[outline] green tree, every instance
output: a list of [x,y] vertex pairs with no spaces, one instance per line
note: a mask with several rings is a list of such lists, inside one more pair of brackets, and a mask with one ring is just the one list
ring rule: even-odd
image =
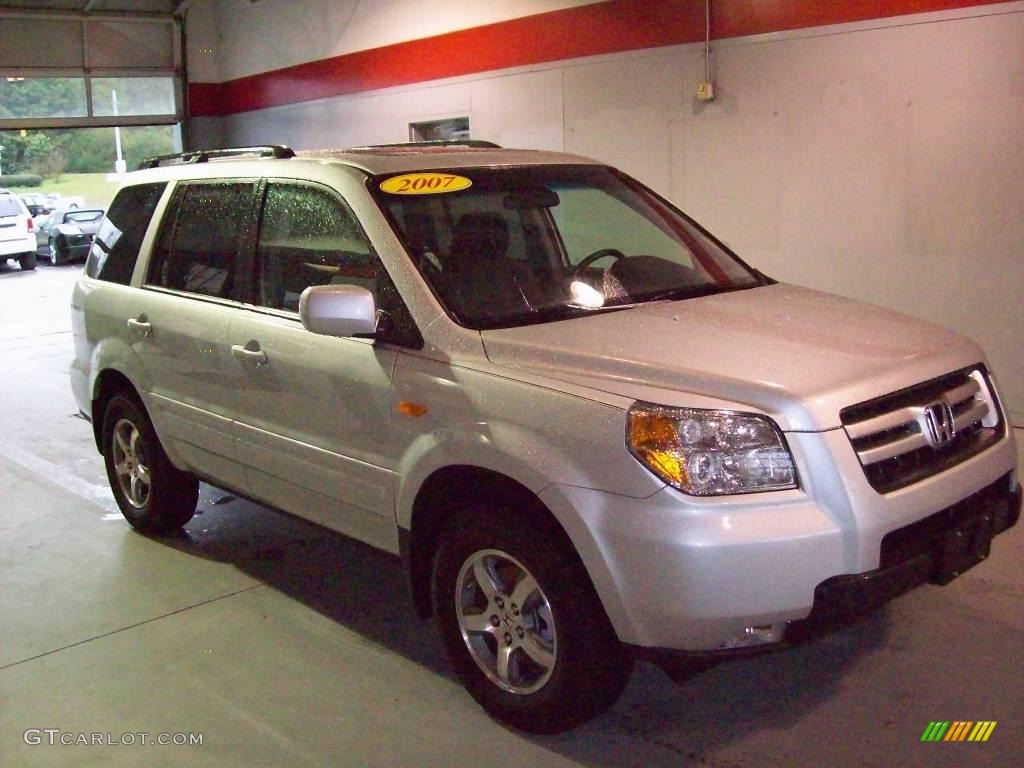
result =
[[0,133],[0,146],[3,146],[2,157],[3,170],[7,174],[34,172],[39,164],[52,149],[52,142],[46,135],[38,131],[8,131]]
[[169,154],[175,151],[173,134],[171,126],[151,126],[126,129],[122,130],[122,141],[124,157],[129,169],[136,169],[141,161],[155,156]]
[[41,132],[31,132],[26,137],[24,158],[27,168],[33,172],[42,174],[42,169],[54,149],[53,143],[49,136]]
[[[116,155],[114,128],[90,128],[86,129],[51,129],[20,132],[16,131],[0,132],[3,171],[7,174],[31,172],[46,176],[58,176],[62,173],[108,173],[114,171]],[[174,134],[171,126],[123,127],[121,134],[123,156],[129,169],[134,169],[144,159],[158,155],[168,154],[174,151]]]
[[67,158],[63,149],[59,146],[54,148],[44,162],[41,169],[41,175],[53,177],[54,183],[59,183],[66,167],[67,163]]
[[90,128],[64,131],[59,140],[59,144],[67,157],[66,173],[93,173],[113,171],[114,149],[113,129]]

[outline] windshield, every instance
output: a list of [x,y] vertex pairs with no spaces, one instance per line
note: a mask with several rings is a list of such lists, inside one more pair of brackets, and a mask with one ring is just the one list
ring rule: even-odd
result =
[[457,322],[474,329],[516,326],[620,309],[644,302],[682,299],[763,285],[769,281],[750,269],[691,221],[640,184],[605,166],[533,166],[527,167],[454,169],[371,179],[370,186],[423,277]]

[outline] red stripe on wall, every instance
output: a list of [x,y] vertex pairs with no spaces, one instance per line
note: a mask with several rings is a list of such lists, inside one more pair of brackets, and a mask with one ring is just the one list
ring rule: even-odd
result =
[[812,27],[983,5],[999,4],[989,0],[846,0],[827,2],[816,0],[722,0],[717,3],[712,0],[712,37],[722,38]]
[[[329,58],[220,83],[192,83],[189,87],[189,110],[194,117],[219,116],[383,88],[533,64],[699,41],[704,38],[704,2],[700,0],[612,0],[521,18]],[[988,4],[992,0],[846,0],[837,3],[812,0],[712,0],[712,38],[724,38]]]
[[194,116],[211,116],[227,114],[222,108],[225,84],[197,82],[188,84],[188,112]]

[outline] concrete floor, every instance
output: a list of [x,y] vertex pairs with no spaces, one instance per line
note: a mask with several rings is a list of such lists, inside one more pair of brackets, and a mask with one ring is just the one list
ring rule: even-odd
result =
[[[0,274],[0,766],[448,766],[476,765],[585,766],[1011,766],[1024,764],[1024,574],[1024,525],[995,540],[992,558],[945,588],[923,586],[856,626],[794,650],[719,666],[678,687],[651,666],[639,665],[624,696],[610,713],[581,729],[558,737],[530,738],[498,726],[482,713],[447,671],[434,627],[413,617],[398,561],[355,542],[204,486],[199,515],[176,538],[146,538],[127,527],[110,496],[88,424],[78,418],[65,375],[71,353],[66,299],[80,267],[41,268],[22,274],[12,264]],[[999,722],[987,743],[920,743],[922,733],[931,720],[993,720]],[[202,734],[202,745],[121,744],[64,746],[58,741],[96,733],[112,741],[129,741],[125,734]],[[58,729],[57,743],[25,744],[27,729]]]

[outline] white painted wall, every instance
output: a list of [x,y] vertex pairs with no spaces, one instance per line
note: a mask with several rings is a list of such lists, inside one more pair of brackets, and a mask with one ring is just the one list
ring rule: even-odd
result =
[[[1024,422],[1024,2],[717,42],[714,57],[717,100],[706,105],[692,98],[704,69],[702,46],[679,46],[474,76],[232,116],[222,121],[197,121],[194,134],[212,144],[279,142],[305,148],[407,140],[410,121],[460,114],[470,115],[472,135],[508,145],[574,151],[614,163],[670,197],[736,248],[741,255],[773,276],[899,309],[972,335],[985,346],[1017,424]],[[248,41],[246,27],[220,25],[222,52],[240,50]],[[292,58],[316,59],[332,41],[315,39],[289,45]],[[230,77],[249,70],[250,58],[227,56],[220,69]]]
[[219,53],[220,48],[221,30],[217,6],[209,0],[200,0],[189,6],[186,17],[186,37],[185,37],[188,79],[193,82],[214,83],[223,81]]
[[216,54],[221,68],[219,82],[315,60],[516,18],[593,3],[597,0],[265,0],[250,5],[239,0],[205,0],[197,5],[208,5],[217,14],[219,29],[231,31],[222,35]]

